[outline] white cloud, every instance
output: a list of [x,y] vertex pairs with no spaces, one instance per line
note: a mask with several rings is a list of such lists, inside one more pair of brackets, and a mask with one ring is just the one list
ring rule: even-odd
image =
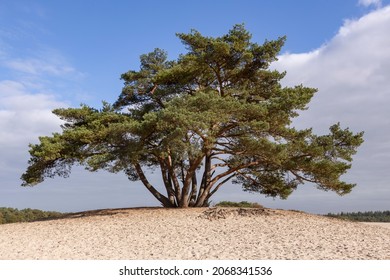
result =
[[46,61],[37,59],[33,59],[29,58],[30,59],[18,59],[6,61],[5,65],[14,70],[33,75],[46,74],[57,76],[70,74],[75,72],[74,68],[58,63],[54,63],[50,61]]
[[[319,88],[320,90],[310,107],[317,106],[310,113],[324,114],[329,109],[324,110],[324,106],[329,106],[334,110],[338,110],[338,116],[345,116],[350,115],[354,120],[358,119],[372,118],[379,113],[378,109],[382,107],[384,115],[389,113],[385,110],[386,102],[390,99],[388,84],[390,76],[390,53],[388,49],[390,45],[390,38],[387,34],[390,27],[390,6],[379,10],[375,11],[355,21],[347,21],[338,33],[329,43],[310,53],[298,54],[287,54],[280,56],[279,61],[274,64],[276,68],[287,71],[287,75],[284,81],[285,85],[293,85],[298,83]],[[368,115],[359,114],[351,116],[349,112],[356,112],[358,109],[360,113],[369,111],[374,114]],[[365,122],[356,125],[361,127]]]
[[280,56],[279,61],[272,65],[282,71],[287,70],[287,76],[282,82],[286,85],[294,85],[302,83],[306,86],[317,87],[319,91],[309,105],[309,110],[302,112],[300,117],[294,123],[299,127],[313,127],[317,133],[327,133],[327,127],[339,120],[344,127],[349,126],[354,131],[365,131],[365,141],[355,157],[353,168],[347,176],[349,180],[358,184],[360,193],[378,193],[382,191],[384,196],[390,199],[390,190],[387,185],[390,180],[389,168],[390,156],[390,89],[389,85],[390,77],[390,38],[387,33],[390,28],[390,5],[374,11],[359,19],[346,21],[334,38],[326,44],[312,52],[300,54],[285,54]]
[[14,206],[15,201],[22,200],[29,201],[32,197],[25,194],[20,186],[21,182],[19,178],[26,168],[29,156],[28,149],[28,143],[37,143],[39,136],[48,135],[60,129],[61,120],[51,113],[51,110],[58,107],[66,107],[65,103],[59,101],[51,94],[43,92],[34,92],[29,87],[18,81],[4,80],[0,82],[0,176],[1,180],[0,189],[0,206]]
[[[52,131],[58,130],[61,122],[58,118],[51,113],[52,109],[66,106],[65,103],[57,101],[53,95],[42,93],[31,93],[27,87],[19,82],[8,80],[0,81],[0,132],[1,130],[0,145],[1,161],[7,161],[6,155],[11,155],[17,153],[21,150],[26,150],[29,142],[36,142],[36,138],[40,135],[47,135]],[[14,150],[10,148],[18,148]]]
[[373,5],[377,7],[380,7],[382,4],[382,0],[359,0],[358,5],[367,7]]
[[[0,71],[2,78],[0,82],[0,165],[1,167],[0,174],[10,169],[25,166],[28,156],[27,150],[29,142],[36,142],[39,135],[47,135],[54,131],[59,131],[60,120],[50,112],[55,108],[66,106],[64,102],[58,101],[58,94],[53,94],[64,79],[73,80],[78,74],[76,70],[70,66],[64,58],[53,50],[43,48],[35,51],[31,57],[24,58],[16,57],[10,54],[10,48],[3,47],[0,51]],[[13,175],[8,172],[4,173],[3,180]]]
[[[33,189],[20,187],[21,182],[20,177],[27,167],[29,143],[37,143],[39,136],[49,135],[53,132],[60,131],[61,120],[51,113],[52,109],[62,107],[69,107],[66,103],[60,101],[52,94],[37,86],[32,87],[19,81],[11,80],[0,80],[0,207],[35,208],[46,210],[67,211],[79,211],[88,209],[111,208],[115,205],[117,207],[128,207],[128,197],[132,197],[140,202],[134,204],[141,206],[144,202],[154,206],[156,203],[143,187],[136,194],[129,185],[126,176],[114,175],[105,173],[91,174],[77,167],[73,169],[71,178],[64,180],[58,179],[54,181],[49,180],[38,187]],[[114,190],[107,187],[115,185]]]
[[[37,142],[39,135],[48,135],[55,131],[59,130],[61,122],[51,111],[55,108],[69,106],[64,102],[58,100],[61,93],[58,89],[69,91],[69,88],[64,81],[75,81],[82,75],[72,67],[68,63],[65,58],[53,50],[46,49],[35,51],[35,56],[25,58],[13,57],[8,53],[3,51],[3,57],[0,57],[0,71],[6,79],[0,80],[0,146],[1,162],[5,162],[12,160],[13,154],[23,155],[22,158],[28,157],[27,149],[30,142]],[[23,165],[25,165],[26,160],[25,158]],[[63,94],[62,98],[67,95]]]
[[70,65],[65,57],[53,49],[47,48],[42,48],[35,51],[32,55],[25,57],[15,57],[4,52],[0,57],[0,66],[1,66],[19,75],[28,75],[35,79],[38,77],[46,77],[44,78],[52,77],[64,79],[77,79],[84,76],[84,74],[78,71]]

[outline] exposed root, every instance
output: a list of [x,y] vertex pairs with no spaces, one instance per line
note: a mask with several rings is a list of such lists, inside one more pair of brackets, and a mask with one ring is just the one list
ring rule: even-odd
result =
[[234,217],[241,216],[246,217],[264,215],[269,215],[265,208],[220,208],[214,207],[216,208],[211,208],[203,212],[199,217],[200,218],[211,220],[225,219],[229,217]]

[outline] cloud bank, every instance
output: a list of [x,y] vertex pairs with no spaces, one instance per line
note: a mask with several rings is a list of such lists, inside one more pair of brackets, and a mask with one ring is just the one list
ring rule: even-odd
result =
[[[273,66],[277,69],[282,71],[286,70],[287,74],[283,83],[288,86],[302,84],[320,89],[309,105],[309,110],[303,112],[299,118],[295,120],[295,125],[300,128],[312,126],[317,133],[327,133],[327,128],[334,123],[340,121],[343,127],[350,127],[354,132],[365,131],[364,142],[355,157],[352,169],[345,179],[358,184],[351,194],[339,201],[341,208],[349,203],[349,208],[360,209],[366,202],[371,201],[371,208],[384,209],[389,208],[390,194],[390,175],[388,171],[390,166],[390,84],[390,38],[387,34],[390,29],[390,6],[374,11],[357,20],[347,20],[331,41],[317,49],[307,53],[297,54],[283,54]],[[360,1],[366,4],[380,4],[380,1]]]
[[367,7],[373,5],[377,7],[380,7],[382,5],[382,1],[380,0],[359,0],[358,5]]

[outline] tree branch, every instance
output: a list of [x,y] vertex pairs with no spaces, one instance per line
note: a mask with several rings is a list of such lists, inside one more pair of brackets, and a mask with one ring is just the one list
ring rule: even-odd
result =
[[206,200],[207,200],[216,192],[217,192],[220,187],[236,175],[234,172],[232,175],[231,175],[226,178],[215,187],[207,196]]
[[259,164],[259,162],[257,161],[253,162],[251,162],[246,164],[242,164],[228,170],[216,176],[210,181],[210,185],[212,185],[216,183],[216,182],[222,178],[231,174],[232,173],[237,171],[238,170],[252,166]]
[[155,198],[161,202],[164,207],[173,207],[175,206],[171,204],[170,200],[159,192],[150,184],[145,175],[139,163],[135,163],[137,164],[134,164],[134,167],[137,173],[137,174],[144,185],[152,194]]
[[296,172],[293,170],[289,170],[291,173],[299,179],[305,181],[313,183],[318,183],[318,181],[316,180],[312,180],[304,177],[300,175]]

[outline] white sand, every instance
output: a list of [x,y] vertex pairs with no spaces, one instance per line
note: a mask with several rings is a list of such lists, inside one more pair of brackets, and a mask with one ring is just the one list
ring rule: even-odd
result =
[[373,222],[364,222],[362,223],[368,225],[379,226],[384,227],[390,229],[390,221],[389,223]]
[[142,208],[132,209],[100,210],[63,219],[26,223],[0,225],[0,259],[156,259],[323,259],[381,259],[390,260],[390,228],[345,221],[299,212],[267,209],[259,215],[250,216],[230,215],[225,219],[207,220],[203,213],[208,209],[179,209]]

